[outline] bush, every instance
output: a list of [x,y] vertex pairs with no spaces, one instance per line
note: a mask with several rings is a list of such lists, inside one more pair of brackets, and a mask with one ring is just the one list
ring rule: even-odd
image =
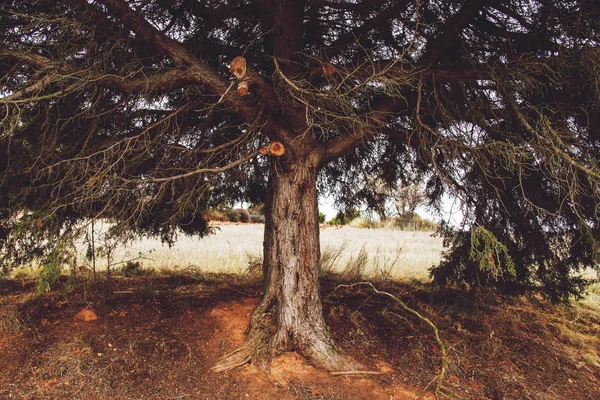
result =
[[384,227],[383,223],[379,221],[374,220],[361,217],[359,217],[349,222],[348,225],[352,227],[358,228],[375,229]]
[[319,213],[319,223],[321,223],[321,224],[325,222],[326,216],[324,213],[320,212]]
[[335,225],[345,225],[349,223],[355,219],[360,217],[360,211],[354,208],[350,209],[345,211],[346,212],[339,211],[336,216],[336,217],[332,219],[329,223]]
[[233,222],[239,222],[240,220],[240,213],[236,210],[231,209],[226,211],[226,213],[228,221]]
[[236,209],[212,209],[208,210],[204,213],[204,217],[211,221],[228,222],[238,223],[237,222],[247,223],[251,222],[258,223],[264,223],[263,206],[255,206],[248,209],[248,210],[240,208]]
[[417,231],[435,231],[438,227],[438,225],[428,220],[421,218],[417,213],[411,213],[413,214],[398,217],[394,219],[394,226],[402,230]]
[[244,209],[238,209],[234,210],[239,214],[239,222],[245,223],[249,223],[251,219],[248,210]]
[[144,274],[144,271],[140,262],[138,262],[128,261],[120,270],[120,271],[125,277],[139,276]]
[[246,272],[250,275],[259,276],[263,274],[263,258],[261,254],[247,254],[247,265]]
[[204,213],[204,217],[209,220],[212,221],[217,221],[224,222],[229,220],[226,211],[222,209],[209,209]]

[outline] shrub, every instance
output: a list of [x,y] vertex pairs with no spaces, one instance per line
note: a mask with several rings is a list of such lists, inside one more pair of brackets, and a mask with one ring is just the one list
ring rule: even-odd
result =
[[228,221],[233,222],[239,222],[240,220],[240,213],[236,210],[231,209],[226,211],[226,213]]
[[438,225],[428,220],[421,218],[417,213],[411,213],[413,214],[401,216],[394,219],[394,226],[402,230],[417,231],[433,231],[437,229]]
[[336,216],[336,217],[331,220],[329,224],[338,225],[345,225],[349,223],[355,219],[360,217],[360,211],[354,208],[347,210],[345,212],[339,211]]
[[204,215],[205,218],[211,221],[219,221],[223,222],[229,220],[226,211],[222,209],[210,209],[205,212]]
[[247,266],[246,271],[249,275],[258,276],[262,275],[263,271],[263,258],[261,254],[247,254]]
[[251,220],[249,212],[245,209],[238,209],[234,210],[239,214],[239,222],[246,223],[250,222]]
[[139,276],[144,274],[144,271],[140,262],[138,262],[128,261],[120,270],[123,275],[123,276],[130,277],[135,276]]
[[319,213],[319,223],[321,223],[321,224],[325,222],[326,216],[324,213],[320,212]]

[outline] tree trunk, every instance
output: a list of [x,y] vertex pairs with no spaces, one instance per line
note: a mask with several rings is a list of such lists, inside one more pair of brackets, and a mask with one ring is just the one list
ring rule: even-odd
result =
[[305,161],[281,168],[275,163],[271,175],[271,185],[266,207],[263,272],[264,276],[264,295],[253,314],[247,339],[241,347],[226,356],[213,369],[217,371],[228,370],[247,362],[257,362],[266,368],[272,358],[285,351],[296,350],[316,366],[330,371],[355,370],[363,367],[334,345],[323,317],[319,279],[320,248],[319,235],[317,193],[316,187],[317,166]]

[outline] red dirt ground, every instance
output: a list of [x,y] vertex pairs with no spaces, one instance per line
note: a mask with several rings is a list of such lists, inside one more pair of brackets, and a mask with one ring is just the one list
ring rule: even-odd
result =
[[[0,399],[278,399],[433,399],[434,379],[440,364],[440,350],[428,326],[382,298],[375,297],[366,289],[334,289],[336,282],[324,281],[325,315],[335,339],[344,349],[380,375],[334,376],[314,368],[295,352],[287,353],[274,360],[268,373],[250,364],[226,373],[214,373],[209,369],[221,356],[242,342],[251,313],[260,296],[260,285],[229,276],[145,276],[115,279],[108,299],[106,286],[92,291],[81,284],[68,295],[65,290],[40,296],[33,292],[34,282],[0,281]],[[422,287],[389,282],[377,284],[379,288],[394,293],[434,321],[449,349],[450,364],[445,385],[452,397],[471,399],[598,399],[600,391],[600,314],[596,308],[556,306],[532,297],[477,302],[460,292],[434,292]]]

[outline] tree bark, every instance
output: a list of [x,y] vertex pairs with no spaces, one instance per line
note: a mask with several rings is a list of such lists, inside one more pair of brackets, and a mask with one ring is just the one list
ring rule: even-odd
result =
[[334,344],[323,317],[319,279],[320,249],[316,182],[318,169],[317,162],[292,162],[284,168],[276,161],[271,171],[271,187],[266,206],[263,271],[264,275],[264,294],[252,317],[247,339],[242,346],[224,357],[213,369],[217,371],[224,371],[248,362],[256,362],[266,369],[272,358],[285,351],[296,350],[314,365],[329,371],[343,371],[363,369],[360,364],[348,356]]

